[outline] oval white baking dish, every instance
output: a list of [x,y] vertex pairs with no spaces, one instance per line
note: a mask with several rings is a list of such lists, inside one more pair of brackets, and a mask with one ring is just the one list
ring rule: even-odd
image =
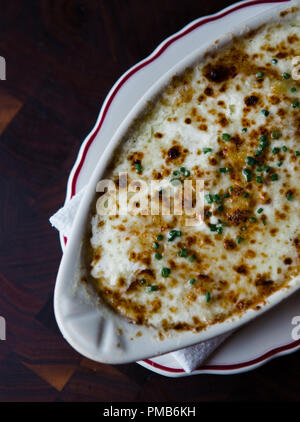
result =
[[[200,60],[202,56],[207,50],[209,46],[205,46],[193,53],[167,72],[140,100],[118,129],[99,161],[88,186],[73,225],[73,231],[71,235],[59,269],[55,291],[54,304],[57,322],[65,338],[77,351],[93,360],[110,363],[122,363],[139,360],[191,345],[218,335],[244,324],[269,309],[294,292],[300,285],[300,279],[294,279],[287,288],[282,289],[271,296],[265,306],[259,311],[248,310],[242,317],[229,320],[212,326],[200,333],[185,332],[172,334],[162,341],[158,339],[157,331],[147,327],[136,326],[114,313],[105,306],[95,305],[96,299],[91,301],[80,282],[81,272],[81,254],[82,240],[85,234],[90,206],[95,194],[95,188],[103,173],[117,144],[126,132],[133,119],[141,113],[148,101],[156,95],[167,83],[174,74],[182,72],[185,68]],[[238,35],[273,19],[277,19],[279,11],[285,9],[284,5],[277,9],[257,16],[231,30],[231,34],[225,34],[219,44],[220,46],[229,41],[233,35]],[[138,331],[142,332],[142,336],[136,337]],[[299,0],[292,3],[299,6]]]

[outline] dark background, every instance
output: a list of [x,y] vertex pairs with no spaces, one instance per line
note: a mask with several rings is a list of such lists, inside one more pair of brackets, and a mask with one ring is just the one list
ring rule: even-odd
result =
[[147,400],[186,401],[299,400],[300,352],[276,359],[253,372],[229,376],[202,375],[178,379],[169,379],[150,372],[136,364],[113,366],[98,364],[79,356],[63,339],[55,322],[52,305],[54,284],[61,256],[58,233],[49,226],[48,218],[63,204],[68,176],[77,155],[80,144],[93,126],[105,96],[118,77],[131,66],[149,54],[160,42],[195,18],[218,11],[233,2],[216,0],[203,1],[195,0],[50,0],[32,1],[0,0],[0,53],[7,61],[7,80],[0,82],[0,313],[7,320],[7,341],[0,341],[0,401],[140,401]]

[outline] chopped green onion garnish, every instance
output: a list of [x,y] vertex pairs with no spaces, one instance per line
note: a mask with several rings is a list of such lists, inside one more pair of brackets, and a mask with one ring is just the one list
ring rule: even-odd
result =
[[296,87],[291,87],[290,90],[292,93],[296,92],[297,91]]
[[259,208],[257,211],[258,214],[261,214],[263,212],[263,208]]
[[247,182],[250,182],[252,179],[252,175],[251,170],[247,169],[249,168],[244,168],[243,170],[243,174],[245,175]]
[[257,221],[255,217],[250,217],[249,220],[252,224],[253,223]]
[[265,135],[261,135],[259,139],[260,141],[264,143],[265,142],[267,141],[267,136]]
[[286,152],[287,151],[287,147],[285,146],[283,146],[282,149],[283,152]]
[[163,240],[163,236],[164,235],[160,234],[158,235],[157,236],[157,240],[159,241]]
[[278,154],[280,151],[280,149],[276,147],[272,149],[272,153],[274,154]]
[[213,197],[213,201],[217,203],[221,203],[221,198],[218,194],[214,194]]
[[159,249],[159,243],[158,242],[154,242],[153,244],[153,248],[155,249]]
[[290,79],[291,75],[289,73],[285,72],[282,74],[282,75],[284,79]]
[[193,254],[194,255],[191,255],[188,257],[188,261],[193,262],[196,260],[196,256]]
[[170,275],[171,271],[171,269],[166,267],[164,267],[163,269],[162,267],[161,273],[162,277],[166,278],[167,277]]
[[211,299],[211,297],[210,292],[206,292],[205,299],[206,297],[206,302],[208,303]]
[[140,282],[142,285],[146,284],[146,281],[143,277],[140,281]]
[[277,64],[278,62],[278,60],[274,58],[271,60],[272,65],[273,64]]
[[277,164],[278,167],[281,167],[283,163],[282,161],[278,161]]
[[189,282],[192,286],[196,281],[196,280],[197,279],[193,278],[189,280]]
[[294,108],[298,108],[300,103],[298,102],[300,101],[295,101],[294,103],[293,101],[292,107]]
[[258,147],[258,151],[260,151],[260,152],[264,150],[266,146],[264,143],[260,143]]
[[205,154],[209,152],[212,152],[212,148],[211,148],[205,147],[207,148],[203,148],[203,151]]
[[264,73],[262,72],[257,72],[256,75],[257,78],[263,78],[264,77]]
[[180,174],[180,172],[178,170],[174,170],[173,173],[174,176],[179,176]]
[[229,141],[231,137],[231,135],[227,133],[223,133],[222,135],[222,139],[225,141]]
[[248,198],[250,196],[248,192],[247,191],[244,195],[244,198]]
[[271,168],[270,166],[266,166],[264,169],[265,172],[268,173],[270,172]]
[[137,162],[136,164],[135,162],[135,167],[138,173],[141,173],[143,169],[142,168],[141,164]]
[[268,110],[264,109],[261,110],[261,111],[263,115],[267,117],[270,113]]
[[237,239],[237,243],[239,244],[245,239],[239,236]]
[[176,237],[180,237],[181,235],[181,231],[175,229],[171,230],[168,234],[168,241],[173,241]]
[[221,212],[225,209],[224,208],[221,204],[220,207],[219,205],[217,209],[220,213]]
[[178,255],[181,257],[187,257],[188,253],[187,249],[186,248],[182,248],[179,252]]
[[157,252],[156,254],[155,252],[155,259],[160,260],[162,259],[162,255],[161,254]]
[[219,170],[222,174],[223,173],[231,172],[231,168],[229,167],[225,167],[227,168],[219,168]]
[[256,178],[256,182],[259,183],[263,183],[263,180],[261,176],[257,176]]
[[150,286],[148,286],[147,289],[148,293],[149,292],[157,291],[158,290],[158,286],[154,285]]
[[287,200],[291,201],[293,197],[293,194],[292,193],[288,193],[286,197],[287,199]]
[[242,127],[242,132],[245,133],[247,132],[247,128],[245,126],[243,129]]
[[300,155],[300,151],[295,151],[295,155],[298,156]]
[[208,204],[212,204],[213,200],[213,198],[211,194],[207,194],[206,193],[205,198]]
[[257,161],[255,161],[257,160],[253,157],[250,156],[245,159],[247,160],[245,160],[248,165],[253,166],[255,165]]
[[273,175],[272,173],[271,180],[273,181],[277,181],[279,177],[278,178],[278,174],[274,173]]

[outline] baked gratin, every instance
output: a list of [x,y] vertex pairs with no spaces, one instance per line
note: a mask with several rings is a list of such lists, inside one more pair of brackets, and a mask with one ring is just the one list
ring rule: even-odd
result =
[[171,191],[171,198],[186,180],[204,180],[204,205],[202,224],[186,225],[187,215],[144,215],[138,202],[134,203],[136,210],[125,215],[100,215],[95,212],[90,221],[90,233],[87,244],[87,257],[90,279],[100,297],[115,311],[135,323],[154,327],[160,330],[204,330],[207,326],[245,312],[249,308],[259,309],[273,292],[285,287],[292,278],[299,276],[300,230],[299,190],[300,170],[300,81],[294,75],[300,53],[300,18],[297,9],[291,14],[282,13],[280,23],[265,25],[219,49],[215,48],[191,68],[173,78],[171,82],[134,125],[120,144],[103,178],[115,181],[117,190],[125,188],[118,174],[127,174],[127,184],[138,179],[147,183],[155,179],[159,187],[157,200],[161,201],[162,192]]

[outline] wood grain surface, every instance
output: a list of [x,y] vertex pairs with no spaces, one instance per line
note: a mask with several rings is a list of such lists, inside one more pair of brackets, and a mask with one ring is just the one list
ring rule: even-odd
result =
[[51,228],[48,219],[64,202],[67,179],[81,143],[93,126],[105,96],[118,77],[131,66],[149,54],[160,42],[195,18],[218,11],[233,2],[221,0],[200,1],[190,0],[12,0],[0,0],[0,55],[6,59],[8,80],[0,82],[0,313],[7,320],[7,341],[0,341],[0,401],[255,401],[300,401],[300,352],[279,358],[252,372],[230,376],[203,375],[179,379],[169,379],[150,372],[136,364],[113,366],[94,363],[76,353],[63,339],[55,322],[52,303],[56,275],[61,256],[61,250],[57,232]]

